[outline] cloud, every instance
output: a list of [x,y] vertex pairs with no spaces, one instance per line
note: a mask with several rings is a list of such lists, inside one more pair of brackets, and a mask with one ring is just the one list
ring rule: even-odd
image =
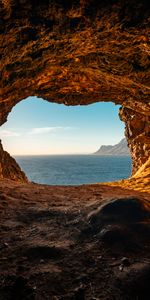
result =
[[16,137],[20,136],[20,133],[10,130],[6,130],[0,129],[0,137]]
[[[72,130],[77,129],[76,127],[72,127],[66,126],[67,127],[59,126],[53,126],[49,127],[37,127],[33,128],[28,132],[27,132],[24,134],[30,135],[45,134],[50,133],[54,133],[59,131]],[[21,133],[14,131],[11,129],[6,130],[2,129],[0,129],[0,138],[13,137],[18,137],[22,135]]]
[[32,128],[30,132],[28,133],[32,135],[33,133],[33,135],[36,134],[42,134],[46,133],[55,132],[62,130],[75,129],[72,127],[64,127],[58,126],[55,126],[51,127],[40,127]]

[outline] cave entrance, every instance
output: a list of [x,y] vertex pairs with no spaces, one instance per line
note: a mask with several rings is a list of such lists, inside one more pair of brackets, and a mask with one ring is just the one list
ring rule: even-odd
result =
[[[15,106],[8,118],[8,122],[1,127],[0,132],[3,142],[4,147],[16,160],[31,181],[44,184],[72,185],[112,181],[123,179],[129,177],[131,173],[131,160],[130,155],[124,154],[122,144],[115,148],[109,149],[108,145],[114,145],[120,142],[124,137],[124,124],[118,119],[118,112],[119,106],[116,106],[112,103],[96,103],[86,106],[66,106],[62,104],[51,103],[35,97],[30,97]],[[96,151],[103,145],[107,145],[107,148],[102,148],[100,153]]]

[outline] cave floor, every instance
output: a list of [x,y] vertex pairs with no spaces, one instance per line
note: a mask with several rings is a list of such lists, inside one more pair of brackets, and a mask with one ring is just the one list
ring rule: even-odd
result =
[[142,225],[146,233],[143,235],[142,227],[138,227],[138,234],[134,236],[129,224],[128,231],[125,226],[119,227],[120,223],[113,223],[113,227],[122,228],[118,235],[115,231],[110,230],[112,224],[108,224],[102,228],[93,229],[89,222],[91,212],[95,211],[99,207],[112,199],[118,199],[124,197],[132,198],[132,196],[148,203],[150,196],[149,194],[101,184],[97,185],[67,186],[52,186],[40,185],[32,183],[26,184],[21,184],[7,180],[1,180],[0,183],[0,249],[1,253],[0,258],[0,300],[23,300],[27,299],[44,300],[44,299],[55,300],[59,299],[64,300],[74,299],[78,300],[87,299],[87,300],[136,299],[140,300],[149,299],[150,291],[150,222],[146,219],[142,221]]

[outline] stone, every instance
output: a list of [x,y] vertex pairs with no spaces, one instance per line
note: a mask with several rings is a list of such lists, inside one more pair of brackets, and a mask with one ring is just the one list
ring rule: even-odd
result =
[[125,197],[123,198],[113,199],[109,201],[95,210],[90,213],[87,218],[88,222],[93,226],[95,226],[107,224],[114,224],[117,222],[120,224],[125,224],[142,222],[142,221],[150,219],[150,212],[144,208],[146,203],[135,197]]
[[[119,246],[119,249],[123,248],[130,251],[137,248],[137,241],[140,242],[143,247],[147,246],[148,242],[148,238],[150,235],[150,222],[149,224],[150,217],[149,202],[133,197],[126,197],[124,198],[109,200],[106,204],[102,205],[92,212],[87,216],[87,220],[91,226],[90,231],[91,235],[93,235],[98,239],[106,244],[110,247],[115,246],[113,247]],[[128,264],[126,258],[123,258],[122,263],[123,267]],[[88,238],[88,232],[87,235]]]

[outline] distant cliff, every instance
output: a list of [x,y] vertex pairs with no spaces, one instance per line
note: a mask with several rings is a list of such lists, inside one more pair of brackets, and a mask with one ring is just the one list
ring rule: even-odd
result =
[[113,155],[111,156],[116,155],[117,156],[126,155],[130,155],[129,148],[128,148],[126,139],[125,138],[123,139],[117,144],[112,146],[113,145],[107,145],[109,146],[103,145],[99,148],[100,149],[93,154],[97,155]]

